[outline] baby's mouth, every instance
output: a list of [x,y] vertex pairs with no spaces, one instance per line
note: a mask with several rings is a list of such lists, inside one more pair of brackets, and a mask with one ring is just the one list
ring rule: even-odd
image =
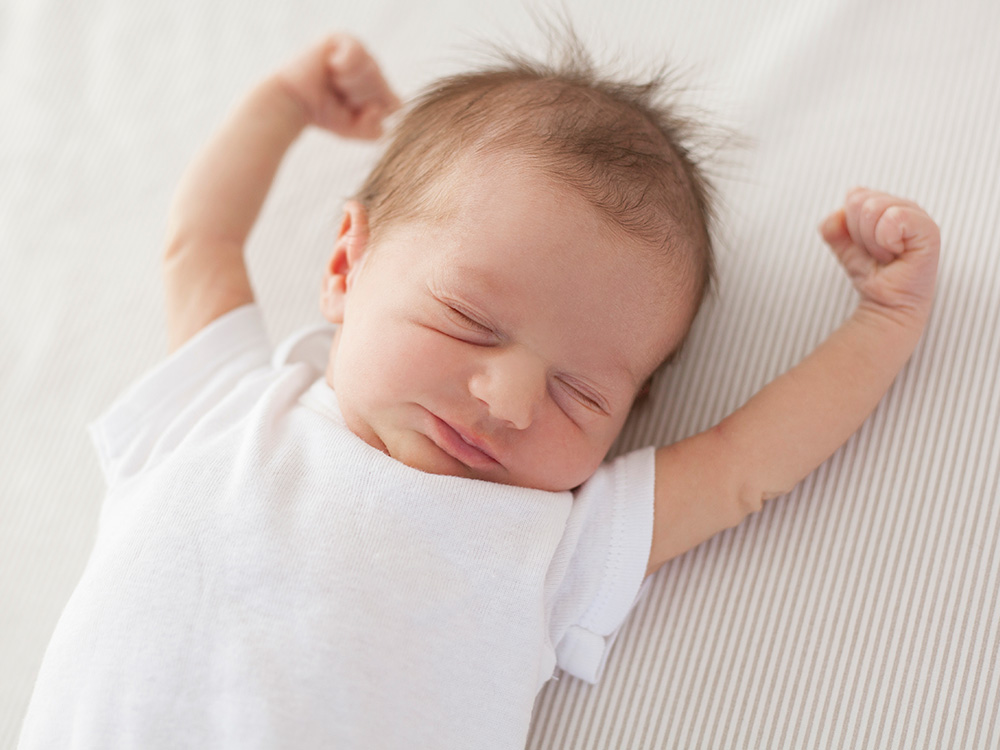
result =
[[437,446],[457,460],[470,468],[477,469],[488,469],[500,465],[493,453],[485,444],[459,427],[457,427],[431,413],[432,421],[427,435]]

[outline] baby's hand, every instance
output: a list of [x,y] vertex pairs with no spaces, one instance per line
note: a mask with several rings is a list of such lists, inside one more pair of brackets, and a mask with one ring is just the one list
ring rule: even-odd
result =
[[938,227],[928,214],[913,202],[864,188],[855,188],[848,192],[844,206],[827,217],[820,226],[822,236],[837,256],[862,298],[862,305],[877,308],[906,323],[924,324],[929,313],[935,285],[940,240]]
[[331,34],[278,70],[276,77],[303,108],[310,123],[345,137],[372,139],[381,136],[383,119],[402,105],[383,77],[376,62],[356,39],[343,34]]

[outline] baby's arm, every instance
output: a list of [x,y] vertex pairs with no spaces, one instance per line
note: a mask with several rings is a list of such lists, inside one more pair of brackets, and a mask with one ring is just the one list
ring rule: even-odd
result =
[[400,104],[384,80],[376,63],[355,39],[337,34],[327,37],[259,84],[242,100],[184,173],[171,205],[163,263],[166,297],[169,349],[171,353],[213,319],[254,299],[243,258],[243,248],[287,149],[307,125],[314,124],[342,136],[372,139],[380,136],[382,119]]
[[764,501],[785,493],[826,459],[856,431],[877,404],[911,354],[922,333],[930,311],[936,275],[939,245],[938,228],[929,216],[912,202],[864,189],[850,191],[844,207],[825,219],[819,230],[841,262],[862,298],[853,315],[801,363],[766,386],[741,408],[712,429],[656,451],[654,536],[647,575],[669,560],[760,509]]

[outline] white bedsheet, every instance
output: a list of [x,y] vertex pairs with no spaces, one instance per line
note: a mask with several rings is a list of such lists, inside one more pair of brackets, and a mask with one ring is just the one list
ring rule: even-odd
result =
[[[697,3],[581,1],[566,3],[580,31],[602,57],[644,63],[668,53],[688,70],[686,102],[707,108],[748,140],[721,158],[720,294],[703,312],[685,356],[655,388],[653,403],[630,422],[618,448],[675,440],[714,423],[813,347],[850,309],[854,295],[814,228],[855,183],[897,192],[921,202],[941,224],[943,244],[939,293],[928,332],[910,364],[861,432],[787,498],[664,567],[621,634],[600,686],[566,678],[549,684],[538,700],[530,748],[991,748],[1000,746],[1000,616],[996,607],[1000,582],[1000,336],[1000,85],[1000,5],[993,1],[709,0]],[[83,426],[166,352],[158,258],[169,200],[184,166],[238,96],[260,76],[326,29],[349,29],[366,41],[403,95],[468,62],[473,34],[540,46],[525,4],[434,0],[255,2],[9,0],[0,6],[0,704],[0,747],[13,747],[45,644],[88,556],[103,487]],[[247,250],[251,272],[274,340],[317,319],[319,280],[343,198],[354,190],[377,151],[309,132],[295,145],[281,171]]]

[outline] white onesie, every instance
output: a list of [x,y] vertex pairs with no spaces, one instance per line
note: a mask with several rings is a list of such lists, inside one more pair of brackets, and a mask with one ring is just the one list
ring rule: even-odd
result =
[[654,450],[648,448],[610,462],[576,492],[554,493],[420,472],[372,448],[344,427],[334,393],[322,377],[333,331],[328,325],[293,337],[272,353],[257,306],[248,304],[214,321],[124,393],[90,428],[109,487],[92,556],[48,646],[22,732],[20,747],[133,748],[523,748],[536,694],[558,667],[591,683],[599,678],[615,634],[641,592],[652,534]]

